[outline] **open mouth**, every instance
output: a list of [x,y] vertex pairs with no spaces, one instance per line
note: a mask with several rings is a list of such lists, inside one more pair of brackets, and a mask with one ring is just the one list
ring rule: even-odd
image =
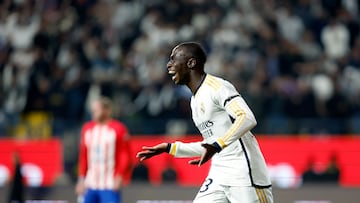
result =
[[168,73],[171,77],[172,75],[172,79],[174,82],[176,78],[176,74],[178,74],[173,70],[169,70]]

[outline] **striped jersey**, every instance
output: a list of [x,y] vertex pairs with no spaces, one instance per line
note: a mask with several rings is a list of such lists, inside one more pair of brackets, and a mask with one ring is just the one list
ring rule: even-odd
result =
[[171,144],[170,153],[176,157],[191,157],[200,156],[204,153],[204,149],[200,143],[205,143],[214,144],[222,150],[213,156],[208,177],[222,185],[231,186],[245,186],[270,187],[271,185],[265,161],[259,147],[256,139],[250,131],[256,124],[255,118],[252,112],[244,100],[232,84],[223,79],[207,74],[204,78],[201,84],[191,99],[192,118],[195,124],[201,133],[203,138],[202,142],[187,143],[177,142]]
[[79,165],[79,175],[81,178],[85,178],[85,184],[87,188],[94,189],[115,189],[114,181],[115,177],[122,177],[128,168],[129,162],[129,149],[127,141],[128,132],[126,127],[121,123],[115,120],[111,120],[105,124],[102,124],[92,121],[85,123],[82,129],[80,142]]

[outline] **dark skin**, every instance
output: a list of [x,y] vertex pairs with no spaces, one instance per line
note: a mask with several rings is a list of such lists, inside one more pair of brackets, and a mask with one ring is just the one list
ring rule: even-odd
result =
[[[176,46],[172,51],[169,62],[168,61],[167,66],[168,72],[172,77],[173,82],[178,85],[186,85],[191,91],[193,96],[201,84],[201,82],[206,75],[204,71],[204,64],[199,63],[197,59],[190,54],[184,46]],[[143,161],[157,155],[167,152],[168,143],[162,143],[151,147],[144,146],[141,151],[137,153],[137,157],[140,158],[140,161]],[[202,146],[205,150],[204,154],[199,158],[189,161],[189,164],[201,166],[205,163],[210,160],[217,151],[215,146],[211,144],[203,143]]]

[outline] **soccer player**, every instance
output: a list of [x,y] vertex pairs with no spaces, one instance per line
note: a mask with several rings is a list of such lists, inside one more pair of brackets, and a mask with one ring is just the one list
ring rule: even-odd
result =
[[180,142],[168,143],[162,143],[152,147],[143,147],[142,151],[138,152],[137,157],[142,161],[165,152],[177,157],[198,157],[188,163],[200,166],[212,158],[210,170],[207,177],[195,198],[194,203],[224,203],[228,202],[235,203],[272,203],[273,199],[270,181],[265,161],[256,140],[254,136],[250,131],[257,123],[253,114],[246,103],[232,84],[221,78],[205,73],[204,68],[206,60],[206,53],[199,43],[191,42],[186,42],[178,45],[173,49],[167,67],[168,72],[171,76],[175,84],[188,86],[192,93],[191,103],[192,117],[195,124],[201,133],[203,138],[203,142],[184,143]]
[[93,102],[91,108],[93,120],[84,124],[81,134],[79,161],[79,179],[76,188],[77,195],[82,196],[83,194],[83,203],[116,203],[121,202],[121,195],[119,191],[122,184],[122,178],[129,165],[128,131],[124,124],[111,118],[111,103],[110,99],[103,97]]

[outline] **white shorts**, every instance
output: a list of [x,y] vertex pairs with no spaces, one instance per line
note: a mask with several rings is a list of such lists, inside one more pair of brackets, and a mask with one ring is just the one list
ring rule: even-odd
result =
[[213,180],[209,178],[204,183],[200,189],[193,202],[194,203],[253,203],[273,203],[272,188],[256,188],[251,186],[245,187],[247,186],[227,186],[216,184]]

